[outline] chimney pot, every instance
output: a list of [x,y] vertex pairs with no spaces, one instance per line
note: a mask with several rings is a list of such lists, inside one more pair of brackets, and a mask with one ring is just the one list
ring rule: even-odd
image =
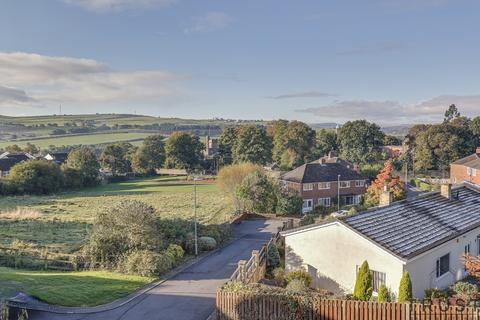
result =
[[381,207],[383,207],[391,205],[393,202],[393,192],[389,191],[387,187],[388,186],[384,186],[384,191],[380,194],[379,205]]
[[447,199],[450,200],[452,199],[452,185],[448,183],[449,184],[442,184],[441,187],[441,195]]

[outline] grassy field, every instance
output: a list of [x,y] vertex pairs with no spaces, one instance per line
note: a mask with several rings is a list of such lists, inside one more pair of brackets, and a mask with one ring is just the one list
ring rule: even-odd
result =
[[[16,239],[31,243],[38,246],[44,246],[50,251],[68,253],[76,250],[85,240],[97,213],[123,200],[138,200],[149,204],[156,208],[161,218],[176,218],[191,219],[193,212],[193,185],[183,177],[152,177],[105,185],[74,192],[70,192],[49,196],[27,196],[5,197],[0,198],[0,246],[9,245]],[[220,223],[229,219],[232,210],[228,201],[213,182],[199,181],[197,189],[197,214],[201,223]],[[23,218],[8,213],[19,207],[26,207],[35,214]]]
[[0,148],[3,148],[13,144],[17,144],[21,147],[25,146],[29,142],[41,148],[47,148],[51,145],[59,146],[78,145],[94,145],[99,144],[133,140],[141,140],[154,133],[142,132],[120,132],[118,133],[103,133],[84,135],[76,135],[60,137],[39,138],[37,139],[33,138],[28,140],[14,141],[4,141],[0,142]]
[[146,277],[124,275],[110,272],[100,271],[70,272],[66,273],[56,272],[34,271],[23,271],[0,267],[0,298],[10,297],[20,291],[28,294],[48,303],[65,306],[92,306],[104,304],[127,295],[154,280]]

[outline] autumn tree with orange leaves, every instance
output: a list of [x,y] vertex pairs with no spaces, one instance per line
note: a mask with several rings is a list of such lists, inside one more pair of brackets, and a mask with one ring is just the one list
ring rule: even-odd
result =
[[383,168],[367,191],[365,202],[366,206],[370,207],[379,205],[379,201],[381,193],[387,188],[387,190],[393,192],[394,201],[405,199],[406,197],[405,183],[401,181],[400,177],[394,173],[394,166],[392,160],[388,160],[385,164]]

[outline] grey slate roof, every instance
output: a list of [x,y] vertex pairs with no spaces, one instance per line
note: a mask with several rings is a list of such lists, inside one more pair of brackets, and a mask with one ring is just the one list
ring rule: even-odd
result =
[[402,258],[409,259],[458,236],[480,226],[480,191],[480,187],[469,184],[465,184],[451,191],[455,196],[451,201],[443,197],[438,193],[430,194],[411,200],[401,201],[390,206],[372,210],[342,219],[342,223],[383,247],[392,253]]
[[479,169],[480,169],[480,157],[478,154],[475,154],[471,155],[451,163],[457,165],[461,165],[472,168]]
[[339,175],[341,175],[340,179],[341,181],[362,180],[366,180],[367,178],[353,170],[346,167],[338,162],[334,163],[325,163],[323,164],[314,162],[305,164],[295,169],[284,174],[281,178],[282,180],[300,183],[307,183],[328,182],[337,181]]
[[15,165],[21,162],[20,160],[13,158],[1,158],[0,161],[0,171],[7,172],[5,171],[10,171],[11,168]]

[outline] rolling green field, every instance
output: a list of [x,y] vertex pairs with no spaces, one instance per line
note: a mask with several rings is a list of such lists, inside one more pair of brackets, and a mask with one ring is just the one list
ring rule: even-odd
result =
[[[95,217],[97,213],[123,200],[139,200],[151,205],[155,208],[161,218],[176,218],[191,219],[193,214],[193,185],[183,177],[153,177],[115,183],[77,191],[48,196],[26,196],[4,197],[0,198],[0,246],[10,245],[15,239],[24,241],[37,246],[45,247],[50,251],[67,253],[75,251],[84,243]],[[226,222],[232,213],[231,205],[224,195],[220,192],[215,184],[205,181],[199,181],[197,188],[197,213],[200,222],[208,224]],[[15,213],[16,208],[25,208],[26,213]]]
[[29,142],[41,148],[47,148],[51,145],[59,146],[78,145],[92,145],[134,140],[138,142],[155,133],[141,132],[120,132],[118,133],[103,133],[83,135],[76,135],[59,137],[37,138],[33,138],[28,140],[14,141],[4,141],[0,142],[0,148],[4,148],[15,143],[21,147],[25,146]]
[[65,306],[92,306],[104,304],[119,298],[123,297],[149,283],[154,280],[152,278],[119,274],[111,272],[101,271],[67,272],[57,272],[35,271],[16,270],[8,268],[0,267],[0,298],[10,297],[20,291],[28,294],[48,303]]

